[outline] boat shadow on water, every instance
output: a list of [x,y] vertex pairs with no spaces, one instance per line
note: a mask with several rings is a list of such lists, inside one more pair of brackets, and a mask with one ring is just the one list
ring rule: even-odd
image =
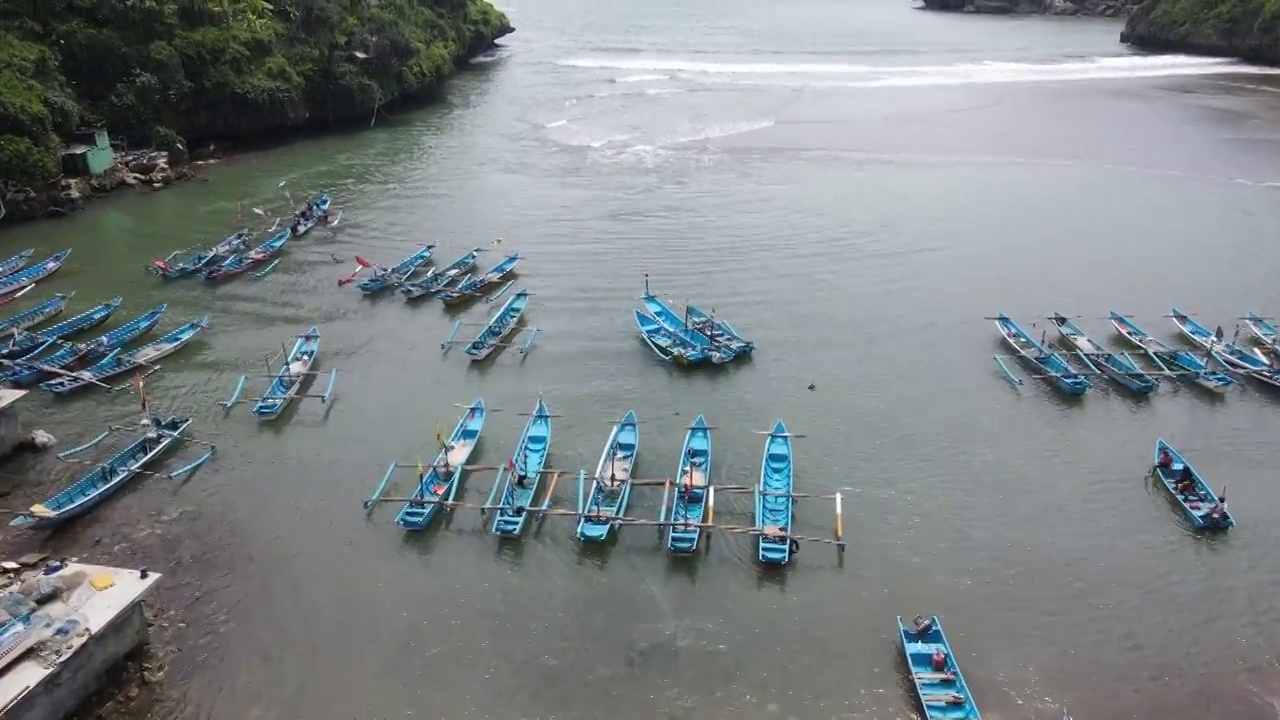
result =
[[758,589],[762,590],[767,588],[776,589],[783,594],[787,591],[790,578],[792,563],[786,565],[776,566],[756,565],[757,572],[756,576]]
[[577,565],[589,564],[600,570],[604,570],[607,566],[614,547],[617,543],[617,532],[611,532],[605,540],[600,542],[577,542]]

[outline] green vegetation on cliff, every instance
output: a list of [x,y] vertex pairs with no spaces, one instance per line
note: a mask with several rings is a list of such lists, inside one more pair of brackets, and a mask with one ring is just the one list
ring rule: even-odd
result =
[[37,182],[53,176],[61,138],[81,126],[99,126],[134,143],[171,142],[178,135],[190,141],[257,136],[279,129],[340,122],[367,115],[378,105],[421,94],[434,88],[459,62],[484,50],[497,38],[511,31],[507,18],[485,0],[107,0],[16,0],[0,3],[0,184]]
[[1131,15],[1121,36],[1122,41],[1139,47],[1240,57],[1252,61],[1273,64],[1280,63],[1280,0],[1145,0]]

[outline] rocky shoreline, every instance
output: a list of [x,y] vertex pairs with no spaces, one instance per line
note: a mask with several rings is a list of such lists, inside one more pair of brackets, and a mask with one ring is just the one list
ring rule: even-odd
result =
[[988,14],[1042,14],[1062,16],[1085,16],[1118,17],[1126,14],[1137,4],[1139,0],[924,0],[924,5],[927,9]]

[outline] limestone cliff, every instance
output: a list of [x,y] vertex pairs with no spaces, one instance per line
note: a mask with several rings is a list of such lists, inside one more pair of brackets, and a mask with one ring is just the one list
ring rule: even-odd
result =
[[1121,36],[1121,41],[1143,49],[1197,53],[1235,57],[1266,64],[1280,64],[1280,6],[1272,0],[1145,0],[1130,16]]
[[994,14],[1022,13],[1064,15],[1095,15],[1111,17],[1123,14],[1140,0],[924,0],[925,7],[931,9]]

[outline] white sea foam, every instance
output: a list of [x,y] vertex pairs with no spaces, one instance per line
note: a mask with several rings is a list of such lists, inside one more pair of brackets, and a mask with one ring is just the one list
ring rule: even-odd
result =
[[614,78],[612,82],[619,83],[644,82],[662,81],[670,79],[670,75],[658,74],[636,74]]
[[569,121],[566,119],[563,119],[548,123],[543,125],[544,128],[555,128],[564,125]]

